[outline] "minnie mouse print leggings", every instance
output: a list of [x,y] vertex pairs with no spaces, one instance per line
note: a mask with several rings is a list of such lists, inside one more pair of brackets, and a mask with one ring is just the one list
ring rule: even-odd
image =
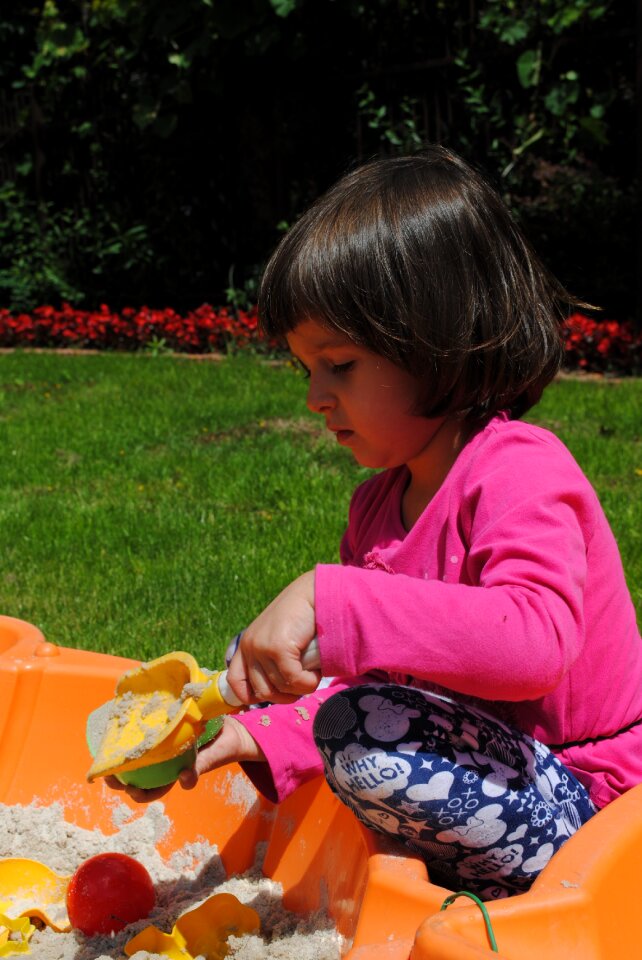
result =
[[481,710],[417,688],[387,684],[373,684],[346,689],[328,699],[318,711],[314,726],[315,742],[321,754],[329,787],[365,826],[401,841],[425,860],[432,881],[454,890],[467,890],[489,901],[525,891],[559,848],[596,810],[586,790],[545,745],[515,730]]

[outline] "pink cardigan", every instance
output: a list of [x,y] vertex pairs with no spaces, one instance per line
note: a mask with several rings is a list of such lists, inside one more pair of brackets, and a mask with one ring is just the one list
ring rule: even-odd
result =
[[342,565],[318,565],[315,576],[315,606],[323,675],[344,678],[293,704],[248,711],[239,717],[264,750],[269,764],[245,764],[246,770],[262,793],[278,801],[323,769],[311,735],[312,718],[320,702],[346,686],[374,678],[436,690],[480,706],[550,746],[587,789],[599,808],[642,780],[642,710],[642,644],[616,543],[595,492],[564,445],[548,431],[501,415],[477,432],[462,450],[437,494],[408,533],[401,524],[401,499],[408,477],[405,466],[375,475],[355,490],[341,550]]

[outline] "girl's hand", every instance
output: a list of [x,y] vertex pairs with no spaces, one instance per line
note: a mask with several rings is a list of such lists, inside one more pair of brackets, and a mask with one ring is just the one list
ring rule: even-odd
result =
[[320,674],[315,670],[304,670],[300,659],[316,633],[314,601],[314,571],[309,571],[287,586],[243,632],[238,649],[229,666],[227,680],[237,696],[245,703],[261,702],[288,703],[297,699],[300,695],[312,692],[319,684]]
[[231,762],[248,761],[265,761],[265,756],[258,744],[244,726],[236,721],[233,717],[226,717],[220,733],[209,743],[198,752],[196,761],[193,767],[181,771],[178,781],[184,789],[191,789],[195,787],[201,774],[205,773]]

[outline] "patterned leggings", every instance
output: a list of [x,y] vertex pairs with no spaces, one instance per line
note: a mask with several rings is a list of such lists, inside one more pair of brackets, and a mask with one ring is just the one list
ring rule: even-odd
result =
[[465,889],[488,901],[525,891],[563,843],[596,812],[586,790],[545,745],[517,731],[483,711],[419,689],[389,684],[373,684],[344,690],[324,702],[315,719],[314,734],[330,788],[366,826],[402,841],[425,860],[433,881],[455,890]]

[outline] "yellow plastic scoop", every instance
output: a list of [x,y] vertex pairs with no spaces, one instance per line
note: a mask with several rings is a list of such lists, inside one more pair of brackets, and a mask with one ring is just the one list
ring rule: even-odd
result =
[[93,714],[93,722],[99,728],[92,731],[92,739],[97,745],[93,762],[86,777],[90,782],[98,777],[122,773],[175,758],[193,747],[209,719],[233,712],[241,705],[226,682],[226,672],[212,673],[201,669],[192,655],[180,651],[168,654],[125,673],[117,683],[116,696]]
[[[0,913],[15,921],[21,918],[37,918],[57,932],[68,932],[71,928],[66,908],[66,892],[71,877],[57,874],[45,865],[37,861],[25,858],[0,858]],[[12,932],[21,934],[21,930],[16,926]]]

